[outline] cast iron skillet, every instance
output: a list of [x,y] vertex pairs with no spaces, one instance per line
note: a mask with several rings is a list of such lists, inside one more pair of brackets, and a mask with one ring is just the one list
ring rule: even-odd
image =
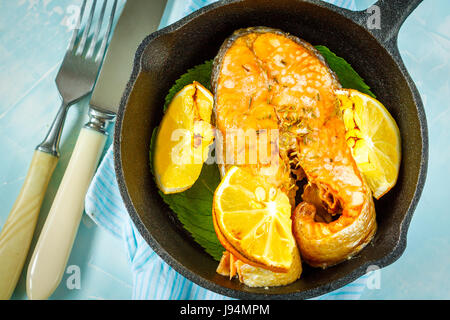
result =
[[[116,122],[114,142],[115,168],[120,191],[127,209],[138,230],[151,247],[171,266],[181,274],[201,286],[227,296],[244,299],[260,299],[271,298],[288,299],[309,298],[335,290],[366,273],[369,266],[385,267],[398,259],[406,247],[407,229],[423,188],[426,175],[428,155],[428,143],[426,119],[421,98],[402,61],[397,46],[397,35],[402,24],[409,14],[420,4],[421,0],[381,0],[376,5],[381,9],[381,29],[368,29],[367,19],[372,15],[365,11],[355,12],[339,8],[317,0],[224,0],[205,7],[174,24],[152,34],[145,38],[136,53],[133,72],[122,99]],[[217,264],[188,234],[181,226],[175,215],[161,199],[149,169],[149,149],[151,133],[161,120],[165,95],[178,77],[192,67],[214,57],[223,41],[237,29],[252,26],[264,26],[278,28],[315,44],[327,45],[336,54],[345,58],[369,84],[379,100],[385,104],[399,125],[402,141],[402,162],[398,181],[395,187],[376,204],[378,231],[371,245],[367,246],[357,257],[326,270],[308,268],[305,263],[302,278],[291,285],[267,289],[246,287],[235,280],[231,281],[215,272]]]

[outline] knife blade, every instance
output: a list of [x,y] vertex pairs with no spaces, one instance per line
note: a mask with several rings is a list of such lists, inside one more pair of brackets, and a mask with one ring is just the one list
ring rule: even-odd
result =
[[118,109],[121,97],[132,70],[134,55],[139,44],[145,36],[155,31],[159,25],[167,0],[130,0],[126,3],[118,20],[90,101],[89,120],[81,130],[70,160],[40,235],[28,267],[26,284],[28,298],[33,299],[48,299],[58,286],[64,274],[67,263],[84,209],[84,199],[91,180],[97,166],[106,141],[108,124],[112,122]]
[[132,70],[134,55],[138,46],[143,39],[158,28],[167,0],[133,0],[127,2],[115,29],[113,38],[112,38],[101,70],[90,101],[90,106],[100,111],[116,113],[118,109],[122,95]]

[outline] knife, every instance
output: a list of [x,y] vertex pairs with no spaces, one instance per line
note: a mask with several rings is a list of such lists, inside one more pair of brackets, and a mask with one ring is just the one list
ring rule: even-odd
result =
[[108,126],[114,119],[119,106],[121,97],[132,70],[134,55],[138,46],[143,39],[158,28],[167,0],[128,0],[125,5],[116,26],[90,101],[89,120],[81,130],[70,160],[38,240],[28,267],[26,280],[27,294],[30,299],[46,299],[50,297],[59,284],[63,276],[84,209],[84,198],[102,153],[107,137]]

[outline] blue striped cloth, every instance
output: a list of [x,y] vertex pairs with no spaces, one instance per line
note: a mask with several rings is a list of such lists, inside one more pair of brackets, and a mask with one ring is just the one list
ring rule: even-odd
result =
[[[132,299],[207,299],[211,300],[218,299],[231,299],[212,292],[197,285],[183,277],[162,260],[149,246],[139,233],[128,215],[117,186],[114,169],[112,145],[110,146],[101,162],[88,190],[85,201],[85,211],[98,225],[105,228],[115,236],[123,240],[128,256],[133,277],[133,290]],[[354,282],[336,291],[327,294],[315,299],[359,299],[366,286],[367,274]],[[171,17],[179,15],[186,15],[213,1],[209,0],[176,0],[167,9],[179,11]],[[354,0],[329,0],[329,2],[355,9]]]

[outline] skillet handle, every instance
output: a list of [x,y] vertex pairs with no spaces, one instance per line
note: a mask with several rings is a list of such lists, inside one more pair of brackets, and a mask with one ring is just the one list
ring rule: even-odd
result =
[[414,11],[423,0],[380,0],[368,9],[351,13],[350,18],[373,34],[374,37],[384,46],[389,50],[391,48],[396,48],[397,38],[400,28],[409,15]]

